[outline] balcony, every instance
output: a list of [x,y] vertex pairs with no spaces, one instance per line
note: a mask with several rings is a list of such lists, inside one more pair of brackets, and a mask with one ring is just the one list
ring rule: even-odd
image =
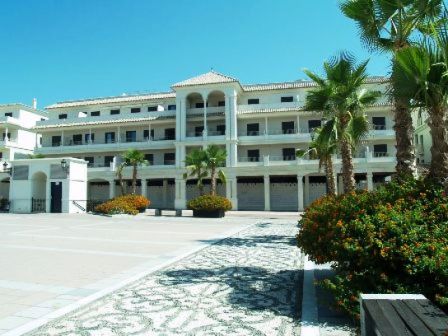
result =
[[174,146],[174,138],[170,137],[142,138],[143,139],[125,138],[119,141],[114,139],[102,140],[97,140],[89,142],[81,141],[75,141],[70,138],[65,138],[63,142],[50,142],[48,141],[44,142],[42,146],[36,149],[37,152],[42,153],[54,153],[62,151],[73,152],[99,151],[106,150],[117,150],[127,149],[131,146],[137,148],[170,148]]
[[[216,107],[207,107],[207,114],[222,113],[226,112],[225,111],[225,106],[218,106]],[[204,108],[187,108],[187,110],[186,110],[188,115],[203,115],[204,113]]]
[[394,139],[395,137],[395,131],[390,127],[385,126],[387,125],[377,125],[373,124],[370,129],[369,136],[369,138],[375,138],[390,139]]
[[16,138],[9,138],[11,139],[6,139],[0,140],[0,147],[5,147],[10,146],[15,147],[19,147],[19,146],[18,142]]
[[[286,166],[309,165],[316,165],[317,167],[319,161],[311,156],[307,156],[304,158],[297,158],[294,156],[277,156],[266,155],[259,157],[238,157],[238,166],[240,167],[273,166]],[[382,153],[376,152],[374,153],[368,153],[368,156],[364,153],[356,153],[353,158],[354,163],[395,163],[395,157],[390,153]],[[333,159],[333,164],[341,164],[341,159],[339,155]]]
[[270,111],[268,110],[277,111],[284,111],[300,109],[304,106],[298,102],[289,102],[287,103],[280,103],[258,104],[248,104],[238,105],[238,112],[242,113],[256,111],[263,110]]
[[247,131],[239,133],[239,139],[243,142],[258,142],[261,140],[273,140],[282,141],[290,139],[291,140],[298,141],[307,142],[311,141],[311,131],[307,128],[299,129],[271,129],[260,131]]

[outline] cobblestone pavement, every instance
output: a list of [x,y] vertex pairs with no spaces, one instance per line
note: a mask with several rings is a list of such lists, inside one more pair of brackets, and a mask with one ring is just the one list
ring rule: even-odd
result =
[[275,220],[268,223],[259,223],[235,235],[208,247],[164,269],[150,275],[97,301],[46,325],[35,331],[32,335],[299,335],[298,313],[302,286],[302,255],[296,246],[294,237],[297,231],[297,222],[284,220]]

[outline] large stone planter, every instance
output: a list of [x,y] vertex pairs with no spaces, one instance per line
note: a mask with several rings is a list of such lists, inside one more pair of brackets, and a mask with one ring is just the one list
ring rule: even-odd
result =
[[193,210],[193,217],[213,218],[220,218],[225,216],[225,211],[221,210],[214,210],[210,211],[204,210]]

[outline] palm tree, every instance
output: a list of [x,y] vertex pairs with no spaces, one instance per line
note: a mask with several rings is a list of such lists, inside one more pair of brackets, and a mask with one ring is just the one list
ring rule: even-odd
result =
[[344,188],[345,193],[355,190],[355,185],[352,150],[367,131],[368,127],[367,121],[365,117],[361,112],[367,106],[375,103],[382,93],[375,91],[369,91],[362,88],[367,78],[366,68],[369,61],[365,61],[357,65],[354,58],[349,53],[342,53],[330,61],[324,63],[324,70],[327,78],[323,78],[311,71],[305,70],[305,73],[317,84],[317,88],[310,91],[306,97],[305,110],[323,112],[323,115],[328,121],[324,129],[332,133],[339,147],[342,158],[342,172]]
[[447,61],[448,59],[448,38],[446,32],[441,31],[437,36],[436,41],[432,40],[426,39],[420,43],[399,51],[396,55],[397,62],[394,65],[393,75],[392,79],[395,89],[394,94],[400,97],[409,97],[414,106],[422,108],[428,112],[432,143],[431,151],[432,157],[429,172],[429,176],[440,181],[443,181],[448,178],[448,75]]
[[[356,21],[363,43],[372,51],[393,52],[393,64],[397,52],[411,45],[411,37],[419,30],[423,30],[428,22],[439,17],[443,4],[443,0],[410,0],[402,1],[380,0],[344,0],[340,5],[341,11],[348,17]],[[396,156],[397,160],[396,170],[398,175],[415,173],[415,155],[412,143],[413,137],[412,119],[409,107],[409,101],[404,97],[394,98],[394,106],[395,119],[394,128],[396,134],[397,148]],[[393,81],[393,92],[397,89]]]
[[216,195],[216,186],[217,178],[218,176],[222,183],[226,183],[226,177],[224,173],[221,169],[217,168],[225,165],[227,155],[226,150],[219,147],[215,145],[209,145],[205,151],[205,161],[207,169],[210,171],[211,187],[211,192],[210,190],[211,195]]
[[129,149],[123,156],[124,161],[129,165],[133,166],[132,181],[132,194],[136,194],[136,190],[138,166],[147,164],[147,161],[146,161],[143,153],[135,149]]
[[327,185],[327,194],[332,196],[336,195],[336,190],[335,177],[333,167],[332,155],[336,154],[337,147],[337,143],[333,133],[330,131],[325,129],[329,123],[326,123],[323,127],[315,130],[315,136],[312,141],[310,145],[310,149],[306,151],[302,150],[298,150],[296,153],[296,157],[303,158],[306,154],[310,154],[316,157],[319,161],[319,172],[323,166],[324,168],[326,177]]
[[116,169],[116,177],[118,178],[120,187],[121,195],[125,195],[125,190],[123,178],[123,171],[124,169],[127,165],[126,161],[124,161],[119,164]]
[[191,153],[187,155],[185,161],[187,172],[183,175],[186,180],[189,176],[197,179],[197,185],[199,190],[199,194],[202,196],[204,193],[204,189],[203,180],[207,175],[207,169],[205,161],[206,157],[205,156],[205,151],[201,149],[194,149]]

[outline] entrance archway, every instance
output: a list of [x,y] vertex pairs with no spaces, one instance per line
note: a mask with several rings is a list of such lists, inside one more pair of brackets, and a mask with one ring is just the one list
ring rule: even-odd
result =
[[47,191],[46,193],[47,178],[46,174],[42,172],[36,172],[32,177],[32,201],[31,212],[46,212],[46,207]]

